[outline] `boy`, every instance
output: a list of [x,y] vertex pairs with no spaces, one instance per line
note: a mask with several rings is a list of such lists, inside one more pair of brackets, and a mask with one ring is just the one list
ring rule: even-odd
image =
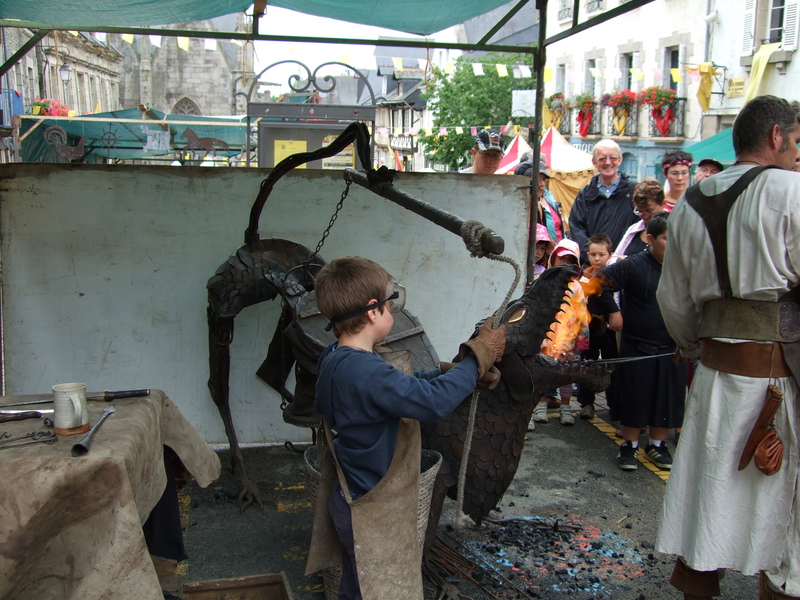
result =
[[[615,331],[621,328],[621,315],[618,311],[611,314],[603,314],[600,306],[598,297],[601,290],[592,290],[589,284],[590,277],[606,266],[612,254],[612,241],[606,234],[595,234],[588,239],[588,256],[590,264],[584,272],[581,282],[584,289],[591,318],[589,326],[590,341],[588,350],[582,352],[582,358],[595,360],[601,357],[605,359],[618,357],[617,339]],[[594,401],[596,393],[589,391],[579,384],[577,394],[577,400],[581,407],[579,415],[582,419],[588,420],[595,417]]]
[[[579,351],[588,348],[588,336],[589,316],[582,288],[577,281],[571,281],[569,288],[569,292],[562,305],[562,309],[542,344],[542,353],[560,360],[568,360],[576,357]],[[579,266],[580,251],[576,242],[563,238],[556,246],[549,260],[549,266],[553,267],[565,265]],[[560,424],[568,426],[574,425],[574,419],[570,405],[570,400],[572,393],[572,384],[559,387],[560,401]],[[548,423],[547,404],[547,397],[541,398],[534,409],[533,422]]]
[[[500,376],[492,364],[501,358],[505,345],[505,326],[491,329],[492,319],[488,319],[477,336],[459,347],[460,362],[444,368],[407,375],[388,364],[372,348],[384,340],[394,324],[392,313],[402,310],[406,294],[385,269],[373,261],[358,257],[339,257],[322,268],[315,280],[315,293],[320,312],[329,319],[338,341],[324,351],[319,360],[315,408],[324,418],[323,438],[333,458],[332,463],[325,452],[320,453],[322,468],[307,574],[329,566],[342,565],[339,599],[384,598],[422,598],[421,555],[416,532],[421,441],[418,420],[433,422],[451,413],[473,390],[479,380],[495,386]],[[328,427],[335,429],[339,437],[331,444]]]

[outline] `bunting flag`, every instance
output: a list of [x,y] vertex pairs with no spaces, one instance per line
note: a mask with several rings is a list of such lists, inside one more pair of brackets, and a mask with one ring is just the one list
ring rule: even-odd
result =
[[161,41],[162,39],[160,35],[149,35],[149,39],[151,44],[156,47],[161,49]]
[[102,112],[101,103],[100,99],[98,99],[94,108],[94,113],[98,113]]
[[602,75],[600,69],[593,67],[588,69],[590,73],[593,78],[600,78]]
[[415,126],[412,126],[409,131],[410,135],[417,135],[419,128]]
[[386,127],[379,127],[378,131],[380,136],[387,136],[388,134],[388,128]]
[[392,57],[392,61],[394,70],[398,71],[402,71],[403,69],[403,59],[398,57]]
[[433,135],[433,129],[432,127],[428,127],[426,128],[425,129],[426,135],[430,136]]
[[552,70],[551,68],[545,67],[543,74],[543,80],[545,83],[548,82],[552,82],[553,80]]
[[444,136],[448,135],[447,134],[447,128],[445,127],[440,127],[439,130],[439,135]]
[[338,57],[338,61],[342,63],[349,64],[350,64],[350,55],[348,54],[342,54]]
[[471,126],[470,129],[470,135],[475,136],[477,136],[477,127],[475,126]]
[[402,135],[402,127],[395,127],[393,131],[393,135],[396,137],[398,137]]
[[242,47],[244,44],[245,43],[241,40],[237,39],[233,39],[229,41],[238,46]]
[[477,76],[479,76],[484,75],[483,64],[481,63],[472,63],[473,74]]
[[520,74],[519,76],[523,78],[530,78],[532,73],[531,69],[529,66],[525,65],[516,65],[517,69],[518,69]]
[[455,70],[454,64],[452,61],[448,61],[444,63],[444,70],[445,74],[451,75],[454,74]]
[[643,80],[644,78],[644,73],[642,69],[638,68],[631,68],[630,71],[631,75],[634,80]]
[[682,80],[682,76],[680,68],[671,68],[670,71],[671,76],[673,81],[677,83],[681,82]]
[[459,126],[458,125],[455,129],[456,134],[463,134],[464,132],[463,128]]
[[187,52],[189,51],[189,38],[187,37],[177,37],[177,44],[179,48]]
[[503,64],[496,64],[496,69],[499,77],[506,77],[508,76],[508,72],[507,65]]
[[134,40],[134,35],[130,34],[121,34],[121,39],[125,42],[131,44],[133,44]]
[[204,46],[205,50],[214,51],[216,51],[217,47],[216,39],[213,39],[207,38],[205,39],[204,40]]

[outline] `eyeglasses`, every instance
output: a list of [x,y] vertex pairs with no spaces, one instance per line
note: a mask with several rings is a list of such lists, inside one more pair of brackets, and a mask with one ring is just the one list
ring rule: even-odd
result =
[[618,161],[621,158],[617,156],[599,156],[594,159],[599,163],[614,162]]
[[650,209],[642,210],[638,208],[633,208],[633,212],[636,216],[643,217],[647,216],[648,217],[653,215],[664,210],[660,207]]
[[495,162],[499,162],[503,157],[502,152],[486,150],[488,151],[481,151],[480,153],[484,160]]
[[325,331],[331,331],[333,324],[348,320],[366,313],[383,305],[388,302],[390,311],[395,314],[401,312],[405,305],[406,297],[406,291],[404,287],[394,282],[390,282],[387,286],[387,291],[388,297],[383,300],[372,303],[361,309],[345,315],[331,319],[325,328]]
[[689,176],[689,172],[688,170],[686,171],[667,171],[667,175],[669,176],[676,177],[687,177]]

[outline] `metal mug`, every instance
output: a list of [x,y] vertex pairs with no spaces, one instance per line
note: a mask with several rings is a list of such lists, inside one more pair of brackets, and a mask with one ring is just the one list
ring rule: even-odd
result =
[[89,424],[86,394],[86,385],[82,383],[66,383],[52,386],[54,406],[54,432],[58,435],[71,435],[84,433],[89,430]]

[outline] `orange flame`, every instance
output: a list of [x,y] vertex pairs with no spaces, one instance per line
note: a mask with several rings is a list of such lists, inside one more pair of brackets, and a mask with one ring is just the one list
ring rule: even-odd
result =
[[574,279],[570,284],[562,304],[562,308],[556,316],[556,321],[551,325],[551,329],[547,334],[542,346],[542,353],[557,359],[565,359],[574,354],[577,338],[580,333],[582,323],[588,323],[589,315],[581,284]]

